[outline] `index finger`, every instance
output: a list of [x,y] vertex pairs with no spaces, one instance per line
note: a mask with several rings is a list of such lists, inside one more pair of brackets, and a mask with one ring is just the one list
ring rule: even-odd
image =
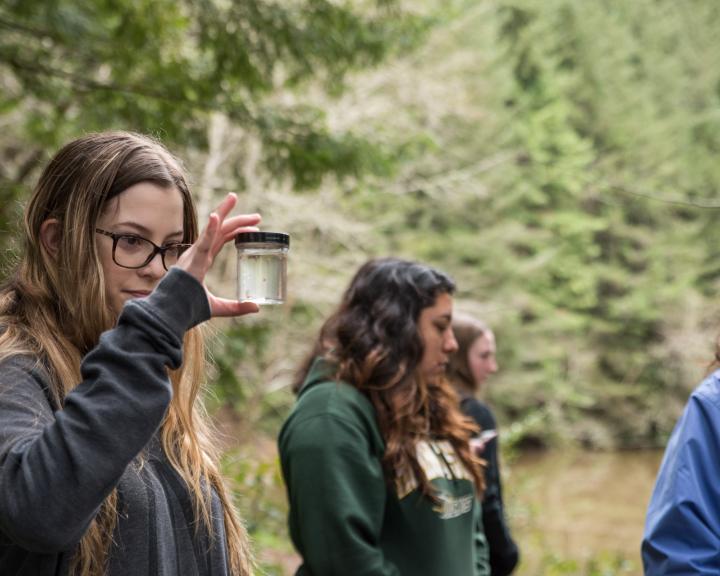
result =
[[223,222],[222,228],[223,234],[233,229],[241,227],[247,227],[254,226],[261,221],[261,216],[256,213],[252,214],[242,214],[230,217]]
[[226,317],[237,316],[259,312],[260,308],[256,303],[245,301],[240,301],[214,297],[212,305],[213,316],[218,317]]
[[237,202],[237,195],[234,193],[228,193],[224,200],[219,204],[215,212],[220,218],[221,223],[230,212],[233,208]]

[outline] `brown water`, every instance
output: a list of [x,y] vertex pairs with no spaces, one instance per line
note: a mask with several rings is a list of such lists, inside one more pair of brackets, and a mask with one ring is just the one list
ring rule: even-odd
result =
[[[593,574],[588,567],[591,559],[623,559],[622,568],[613,574],[641,574],[640,547],[646,510],[662,455],[659,451],[599,453],[557,451],[555,452],[523,455],[502,465],[506,507],[515,538],[520,546],[523,560],[515,573],[519,576],[543,576],[547,574]],[[565,561],[564,568],[558,569],[559,559]]]

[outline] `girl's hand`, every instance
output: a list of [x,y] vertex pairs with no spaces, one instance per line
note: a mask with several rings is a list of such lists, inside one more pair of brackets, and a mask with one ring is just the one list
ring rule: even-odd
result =
[[470,449],[474,452],[476,456],[481,456],[485,449],[487,445],[490,441],[498,436],[498,432],[495,430],[486,430],[481,433],[479,437],[470,439]]
[[210,215],[206,226],[202,231],[194,244],[182,254],[176,265],[196,278],[205,288],[210,306],[212,316],[237,316],[260,311],[255,303],[219,298],[213,295],[204,284],[205,276],[212,265],[216,256],[224,245],[233,240],[236,234],[247,231],[257,231],[256,224],[260,223],[261,218],[259,214],[239,215],[225,219],[237,202],[237,196],[231,192]]

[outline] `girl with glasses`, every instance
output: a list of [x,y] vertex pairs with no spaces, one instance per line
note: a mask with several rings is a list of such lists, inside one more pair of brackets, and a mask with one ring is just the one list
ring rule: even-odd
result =
[[256,305],[218,298],[205,287],[204,278],[220,249],[240,231],[255,230],[259,215],[229,216],[237,199],[231,194],[213,212],[200,233],[193,201],[180,163],[158,142],[135,133],[111,132],[85,136],[64,146],[46,167],[25,209],[23,258],[0,290],[0,574],[9,575],[242,575],[252,573],[247,538],[220,473],[217,451],[199,399],[204,377],[203,322],[214,316],[238,316],[257,311]]

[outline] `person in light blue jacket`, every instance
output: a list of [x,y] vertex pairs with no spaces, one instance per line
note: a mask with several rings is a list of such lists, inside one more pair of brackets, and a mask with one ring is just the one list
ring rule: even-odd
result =
[[641,551],[646,576],[669,575],[720,575],[720,370],[716,370],[701,383],[692,394],[669,440],[648,509]]

